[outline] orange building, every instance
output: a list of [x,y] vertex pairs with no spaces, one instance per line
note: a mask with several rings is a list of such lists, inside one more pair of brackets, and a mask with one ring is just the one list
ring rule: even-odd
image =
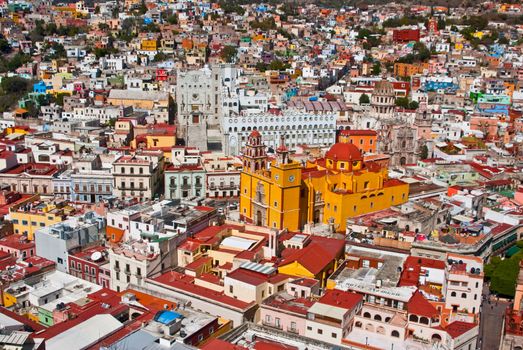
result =
[[423,65],[417,64],[399,63],[395,63],[394,66],[394,75],[398,77],[410,77],[413,75],[423,73],[423,71],[425,67]]
[[377,132],[373,130],[341,130],[338,137],[338,143],[350,143],[355,145],[363,153],[376,153]]

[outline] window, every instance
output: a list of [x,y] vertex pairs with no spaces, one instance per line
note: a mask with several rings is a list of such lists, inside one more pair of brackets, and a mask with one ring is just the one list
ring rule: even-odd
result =
[[233,287],[231,284],[229,287],[229,292],[232,293],[233,293]]
[[337,334],[333,332],[332,335],[331,333],[332,338],[337,338]]
[[62,258],[58,257],[57,260],[58,264],[63,264],[64,262]]
[[203,334],[199,334],[198,336],[198,340],[199,342],[203,341]]
[[37,222],[33,221],[31,223],[32,226],[37,226]]
[[269,323],[271,322],[271,316],[270,315],[266,315],[266,322]]
[[307,330],[312,331],[312,327],[311,326],[307,326]]
[[451,297],[455,297],[456,296],[456,292],[452,291],[454,292],[451,292]]
[[467,298],[467,294],[466,293],[462,293],[461,296],[463,298]]
[[319,334],[323,334],[323,330],[322,329],[318,329],[317,332]]

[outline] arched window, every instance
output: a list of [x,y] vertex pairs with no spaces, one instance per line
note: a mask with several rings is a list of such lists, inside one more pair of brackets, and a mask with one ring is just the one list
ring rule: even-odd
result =
[[431,339],[433,343],[436,342],[440,342],[441,340],[441,336],[439,334],[435,333],[436,334],[433,334]]
[[454,292],[451,292],[451,297],[455,297],[456,296],[456,292],[452,291]]
[[409,317],[409,321],[413,322],[417,322],[416,323],[420,320],[418,320],[418,316],[411,314]]
[[371,314],[369,312],[365,312],[363,315],[363,317],[367,318],[371,318]]
[[396,330],[394,330],[391,332],[391,336],[394,337],[398,338],[400,337],[400,333]]
[[466,293],[462,293],[461,296],[463,298],[467,298],[467,294]]
[[374,320],[381,321],[382,320],[381,315],[377,314],[374,316]]
[[419,320],[420,323],[423,324],[428,325],[429,323],[429,319],[426,317],[421,317]]

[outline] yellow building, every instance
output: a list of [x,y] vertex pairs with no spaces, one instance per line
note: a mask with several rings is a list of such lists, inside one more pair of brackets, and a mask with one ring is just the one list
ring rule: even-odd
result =
[[243,156],[243,170],[241,174],[241,182],[240,215],[243,220],[262,226],[293,231],[302,229],[305,224],[320,223],[331,224],[337,232],[345,232],[347,218],[355,217],[405,203],[408,199],[408,184],[398,180],[388,178],[388,170],[376,163],[364,163],[362,154],[355,145],[347,143],[337,143],[326,153],[325,158],[318,159],[303,166],[289,157],[289,153],[283,142],[277,150],[276,159],[269,163],[260,133],[254,130],[249,137]]
[[34,202],[10,208],[10,216],[13,226],[14,233],[26,235],[29,240],[34,240],[34,234],[38,229],[61,222],[70,214],[74,213],[74,208],[67,206],[51,203],[46,204],[45,202],[35,201]]
[[156,51],[157,49],[158,41],[155,39],[142,39],[141,42],[141,50],[148,51]]

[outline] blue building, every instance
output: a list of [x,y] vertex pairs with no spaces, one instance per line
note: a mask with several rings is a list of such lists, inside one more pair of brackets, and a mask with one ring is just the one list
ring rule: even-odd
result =
[[47,85],[42,81],[33,84],[33,92],[36,93],[46,94],[48,89]]

